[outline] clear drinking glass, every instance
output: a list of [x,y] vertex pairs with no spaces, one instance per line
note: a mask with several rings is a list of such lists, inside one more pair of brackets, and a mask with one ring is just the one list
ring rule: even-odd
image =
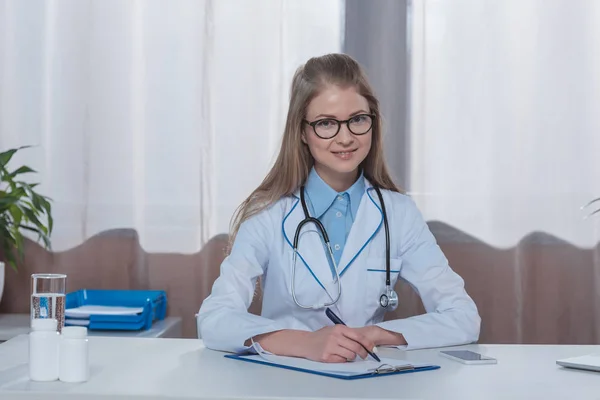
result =
[[64,274],[32,274],[31,307],[31,320],[36,319],[57,319],[57,331],[61,332],[64,325],[64,318],[66,294],[66,280],[67,276]]

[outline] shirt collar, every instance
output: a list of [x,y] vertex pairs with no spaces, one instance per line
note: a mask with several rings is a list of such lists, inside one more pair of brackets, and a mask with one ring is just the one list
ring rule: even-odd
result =
[[305,185],[306,192],[312,205],[314,217],[319,218],[323,215],[339,195],[347,194],[349,198],[352,217],[354,219],[358,210],[359,205],[365,191],[365,183],[362,171],[359,177],[356,181],[350,188],[343,192],[338,193],[332,188],[321,178],[313,167],[310,172]]

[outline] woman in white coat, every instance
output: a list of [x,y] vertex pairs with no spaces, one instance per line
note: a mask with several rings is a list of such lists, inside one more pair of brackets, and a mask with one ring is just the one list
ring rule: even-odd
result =
[[[291,97],[281,149],[275,164],[262,183],[240,206],[233,224],[231,249],[209,296],[203,301],[197,319],[198,331],[207,348],[235,352],[251,349],[327,362],[341,362],[367,356],[364,348],[371,349],[378,345],[401,346],[411,349],[464,344],[478,340],[481,321],[476,306],[464,289],[464,282],[450,267],[414,202],[397,188],[390,177],[384,162],[379,104],[360,66],[347,55],[331,54],[311,59],[297,70],[292,82]],[[395,308],[384,301],[395,294],[393,288],[398,279],[405,279],[421,297],[427,314],[383,322],[385,312]],[[261,316],[248,313],[259,277],[264,294]],[[335,325],[325,313],[330,308],[347,325]],[[320,221],[331,244],[330,252],[318,227]],[[319,221],[301,224],[307,215]]]

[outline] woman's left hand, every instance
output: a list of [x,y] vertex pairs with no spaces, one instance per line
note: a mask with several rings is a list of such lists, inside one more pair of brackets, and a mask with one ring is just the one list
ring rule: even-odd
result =
[[368,339],[375,343],[376,346],[387,345],[395,346],[400,345],[406,345],[407,343],[402,334],[386,330],[375,325],[358,328],[354,328],[358,331]]

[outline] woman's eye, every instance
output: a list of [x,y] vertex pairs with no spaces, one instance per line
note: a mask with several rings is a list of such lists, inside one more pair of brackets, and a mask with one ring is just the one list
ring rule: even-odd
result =
[[353,117],[350,122],[353,123],[358,124],[366,122],[367,118],[367,117],[363,115],[359,115],[354,117]]
[[324,120],[320,121],[315,125],[319,128],[327,129],[335,126],[335,122],[331,120]]

